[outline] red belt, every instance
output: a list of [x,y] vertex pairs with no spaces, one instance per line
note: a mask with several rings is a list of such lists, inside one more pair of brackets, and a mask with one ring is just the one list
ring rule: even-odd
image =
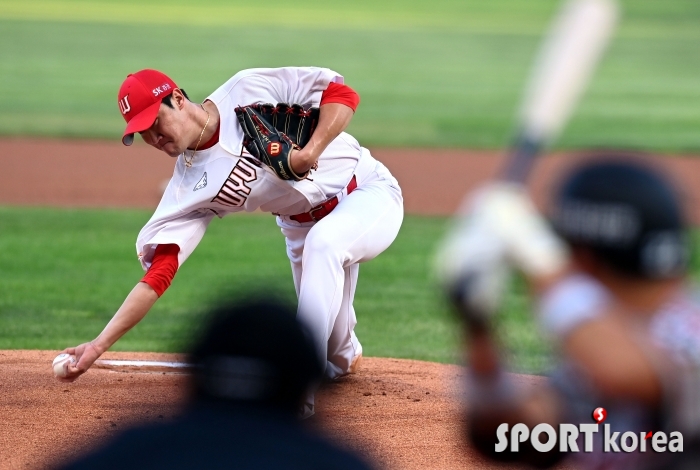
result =
[[[304,223],[314,221],[318,221],[330,214],[337,205],[339,201],[337,196],[334,197],[323,203],[313,208],[309,212],[289,216],[289,218],[300,223]],[[354,174],[346,189],[348,195],[357,188],[356,176]]]

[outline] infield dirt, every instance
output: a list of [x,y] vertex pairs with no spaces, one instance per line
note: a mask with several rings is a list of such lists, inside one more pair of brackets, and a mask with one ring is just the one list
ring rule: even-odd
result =
[[[187,396],[186,375],[169,373],[119,372],[93,368],[73,384],[60,383],[53,378],[50,364],[57,351],[0,351],[0,412],[3,418],[0,422],[0,469],[47,468],[101,445],[135,422],[159,422],[176,419]],[[457,366],[399,359],[365,358],[359,373],[323,386],[317,397],[317,414],[312,425],[316,431],[387,469],[484,469],[501,468],[485,462],[465,445],[460,434],[462,426],[460,401],[462,370]],[[175,361],[183,360],[180,356],[168,354],[138,353],[106,353],[104,359]],[[535,385],[541,378],[515,375],[517,381]]]
[[[45,468],[103,443],[130,424],[139,421],[158,421],[176,418],[185,395],[184,375],[92,370],[74,384],[61,384],[52,377],[50,362],[58,351],[0,351],[0,469]],[[467,448],[461,438],[460,391],[461,369],[457,366],[396,359],[366,358],[359,373],[323,387],[318,398],[318,429],[388,469],[476,469],[503,468],[486,463]],[[119,143],[80,141],[0,139],[0,146],[5,150],[0,156],[0,205],[154,208],[172,171],[172,160],[142,144],[128,150]],[[370,149],[395,174],[404,191],[406,213],[445,215],[453,213],[464,193],[498,172],[504,156],[496,152],[470,152],[445,149]],[[685,200],[694,224],[700,224],[700,157],[663,157],[655,160],[683,183]],[[579,158],[553,154],[537,164],[531,183],[537,203],[547,206],[544,196],[558,175]],[[107,353],[104,359],[179,360],[178,356],[146,353]],[[516,375],[516,380],[535,385],[540,378]]]
[[[160,152],[141,143],[126,148],[119,142],[0,138],[0,169],[0,205],[155,208],[168,180],[172,174],[173,160]],[[504,153],[493,151],[473,151],[442,149],[408,149],[370,148],[372,154],[386,165],[397,178],[403,190],[406,214],[447,215],[454,213],[464,193],[497,174],[503,166]],[[700,223],[700,159],[693,156],[673,156],[653,159],[683,184],[689,213],[696,226]],[[546,204],[544,195],[557,182],[557,177],[573,163],[580,160],[582,153],[549,155],[535,165],[530,183],[536,202]]]

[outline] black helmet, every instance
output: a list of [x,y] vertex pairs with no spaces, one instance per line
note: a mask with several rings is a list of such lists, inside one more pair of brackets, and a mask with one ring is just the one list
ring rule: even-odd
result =
[[227,299],[210,313],[210,319],[191,347],[189,359],[195,366],[193,377],[196,395],[199,399],[272,406],[296,413],[304,397],[314,384],[320,381],[323,369],[309,332],[296,318],[296,308],[292,304],[276,299],[271,293],[267,292],[240,299]]
[[556,196],[552,218],[552,223],[559,234],[572,245],[589,248],[604,262],[618,271],[635,276],[657,279],[672,278],[685,273],[689,259],[689,247],[686,231],[686,223],[678,196],[671,183],[649,164],[637,158],[610,155],[602,156],[598,159],[582,164],[572,171],[562,184]]

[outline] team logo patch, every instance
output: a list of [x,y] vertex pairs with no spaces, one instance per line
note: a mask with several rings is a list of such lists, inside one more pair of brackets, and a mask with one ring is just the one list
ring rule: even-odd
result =
[[267,153],[272,156],[277,156],[281,152],[282,148],[281,144],[278,142],[270,142],[267,146]]
[[196,190],[202,189],[207,186],[207,173],[205,172],[196,185],[193,190],[194,191],[198,191]]
[[118,103],[121,111],[123,115],[127,114],[131,110],[130,105],[128,101],[128,96],[130,95],[126,95],[124,98],[120,99]]

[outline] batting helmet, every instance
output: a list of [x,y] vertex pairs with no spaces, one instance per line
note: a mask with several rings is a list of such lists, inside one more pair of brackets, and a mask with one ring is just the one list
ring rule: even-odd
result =
[[686,271],[689,259],[689,247],[686,231],[686,223],[678,196],[670,182],[646,162],[631,157],[608,155],[583,164],[571,172],[560,187],[555,200],[552,223],[561,236],[573,246],[587,247],[602,261],[619,272],[639,277],[657,279],[671,278],[681,275]]

